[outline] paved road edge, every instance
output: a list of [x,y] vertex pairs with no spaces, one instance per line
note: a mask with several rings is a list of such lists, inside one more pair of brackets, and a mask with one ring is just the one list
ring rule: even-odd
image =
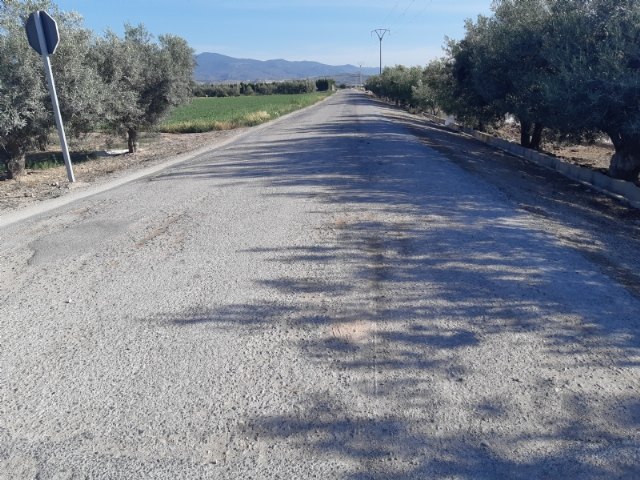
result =
[[70,188],[80,188],[66,195],[52,199],[45,200],[39,203],[5,213],[0,215],[0,228],[6,227],[15,223],[26,220],[34,216],[45,213],[77,201],[118,187],[125,184],[156,173],[170,167],[192,159],[201,155],[221,149],[246,135],[251,134],[278,123],[320,105],[333,96],[331,95],[314,104],[287,114],[273,120],[238,133],[220,142],[197,149],[177,156],[153,166],[129,173],[125,173],[119,177],[101,184],[88,186],[82,185]]
[[538,152],[497,137],[468,128],[453,124],[447,124],[444,119],[426,114],[422,114],[428,120],[453,131],[469,135],[484,143],[516,156],[532,162],[548,169],[553,170],[570,179],[579,182],[600,192],[627,203],[636,208],[640,208],[640,188],[631,182],[613,178],[596,171],[567,162],[555,157]]

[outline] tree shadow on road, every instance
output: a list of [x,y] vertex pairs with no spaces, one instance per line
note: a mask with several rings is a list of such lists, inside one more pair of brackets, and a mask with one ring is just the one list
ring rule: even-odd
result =
[[[155,176],[151,181],[182,181],[249,182],[269,187],[264,194],[317,198],[322,204],[339,204],[341,209],[328,215],[318,244],[285,248],[260,247],[242,252],[256,261],[303,265],[319,274],[312,279],[296,274],[254,282],[257,295],[265,301],[245,305],[207,306],[197,312],[165,313],[155,319],[171,328],[225,328],[250,325],[252,333],[277,324],[298,332],[286,338],[308,361],[346,377],[351,395],[368,408],[354,410],[349,395],[317,391],[300,399],[300,413],[246,419],[256,435],[289,445],[303,455],[350,462],[354,466],[340,476],[353,479],[430,478],[637,478],[640,453],[638,379],[633,373],[640,365],[639,300],[595,269],[584,257],[605,247],[587,242],[570,246],[545,230],[525,209],[515,209],[511,195],[487,181],[473,177],[464,185],[451,180],[461,171],[381,115],[370,114],[341,118],[319,125],[287,125],[280,137],[252,138],[252,152],[238,145]],[[270,303],[276,294],[287,294],[287,303]],[[589,235],[577,225],[571,225],[575,235]],[[366,107],[368,101],[356,96],[353,101]],[[301,130],[311,136],[288,138]]]

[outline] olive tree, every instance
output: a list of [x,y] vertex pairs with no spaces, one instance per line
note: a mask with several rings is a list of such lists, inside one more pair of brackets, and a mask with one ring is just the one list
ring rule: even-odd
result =
[[157,43],[143,25],[134,26],[126,25],[123,39],[112,32],[107,32],[104,38],[98,40],[94,55],[100,76],[105,84],[107,99],[105,121],[114,131],[127,133],[129,152],[134,153],[137,148],[137,141],[139,130],[154,126],[169,112],[170,108],[185,102],[191,98],[193,68],[195,64],[192,50],[184,39],[173,35],[160,35]]
[[477,33],[479,29],[468,20],[466,24],[467,36],[461,41],[448,40],[446,47],[447,58],[440,63],[430,74],[428,81],[436,91],[442,110],[455,116],[458,121],[482,131],[489,125],[499,122],[502,117],[502,111],[496,103],[489,98],[478,88],[482,82],[481,77],[478,73],[478,59],[481,47]]
[[547,80],[545,87],[545,94],[555,113],[549,118],[560,131],[579,132],[599,130],[609,136],[615,149],[609,168],[610,175],[620,179],[637,180],[640,170],[640,3],[635,0],[556,0],[552,5],[552,20],[548,25],[548,32],[546,49],[554,70]]
[[640,171],[640,3],[635,0],[496,0],[493,5],[494,15],[467,22],[465,39],[450,44],[450,60],[452,113],[483,116],[488,112],[515,115],[521,122],[521,144],[534,148],[539,148],[543,125],[552,128],[555,132],[575,137],[596,135],[602,131],[609,136],[615,148],[608,172],[616,178],[636,180]]
[[511,114],[519,121],[521,133],[521,146],[539,149],[542,137],[543,127],[549,115],[548,103],[544,97],[544,85],[552,71],[544,43],[548,32],[546,28],[551,15],[547,0],[496,0],[493,5],[494,15],[489,18],[480,17],[476,24],[468,24],[468,35],[471,34],[476,42],[474,55],[474,87],[480,96],[502,115]]
[[526,147],[539,149],[544,124],[549,111],[545,102],[543,85],[550,72],[549,62],[543,47],[546,32],[545,27],[551,15],[546,0],[496,0],[492,7],[494,13],[491,17],[479,16],[476,21],[468,20],[465,25],[466,34],[463,40],[449,43],[448,47],[451,87],[449,111],[459,117],[472,119],[476,118],[479,124],[498,121],[507,114],[512,114],[521,124],[521,144]]
[[419,109],[434,115],[438,114],[441,110],[437,88],[434,88],[434,80],[442,73],[442,62],[439,60],[433,60],[422,70],[416,84],[412,86],[412,103]]
[[421,107],[421,102],[426,101],[426,87],[422,85],[422,76],[423,70],[419,67],[406,67],[401,65],[397,65],[393,67],[386,67],[380,75],[369,77],[364,87],[377,95],[393,101],[399,105],[414,107]]
[[101,87],[93,65],[89,58],[93,38],[91,32],[82,27],[82,20],[77,14],[60,12],[49,0],[4,0],[0,5],[0,157],[10,177],[21,176],[25,167],[25,156],[28,151],[43,147],[54,124],[51,102],[46,87],[41,57],[29,47],[24,30],[24,24],[29,14],[37,10],[48,10],[57,21],[60,32],[60,45],[51,60],[62,114],[66,129],[70,134],[79,133],[88,129],[99,116],[102,103],[100,99]]

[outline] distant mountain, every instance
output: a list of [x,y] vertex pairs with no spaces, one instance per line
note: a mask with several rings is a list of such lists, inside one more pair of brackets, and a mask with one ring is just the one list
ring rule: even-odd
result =
[[[254,81],[269,81],[288,80],[323,77],[339,78],[342,83],[345,79],[352,78],[354,83],[358,83],[360,71],[359,66],[349,65],[333,66],[311,61],[289,61],[281,59],[264,61],[249,59],[239,59],[215,53],[202,53],[195,56],[197,64],[194,73],[194,79],[198,82],[214,83],[225,82]],[[377,68],[362,68],[363,80],[367,77],[379,73]]]

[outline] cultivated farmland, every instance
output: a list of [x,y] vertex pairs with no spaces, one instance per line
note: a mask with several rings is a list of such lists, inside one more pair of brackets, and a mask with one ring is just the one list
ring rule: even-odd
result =
[[326,92],[316,92],[314,93],[278,95],[226,97],[195,98],[188,104],[177,108],[161,126],[160,131],[170,133],[193,133],[217,130],[226,130],[244,126],[253,126],[316,103],[330,95]]

